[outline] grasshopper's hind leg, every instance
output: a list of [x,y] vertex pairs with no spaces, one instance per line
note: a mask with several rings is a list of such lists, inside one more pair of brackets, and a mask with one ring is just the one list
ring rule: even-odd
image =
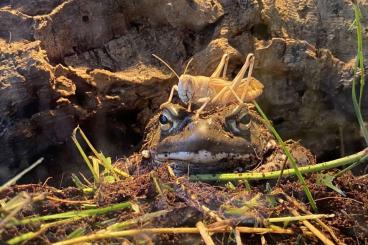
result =
[[211,103],[215,103],[227,90],[231,90],[230,91],[234,96],[240,104],[243,104],[243,100],[238,96],[234,90],[231,85],[226,85],[228,86],[223,87],[221,91],[211,100]]
[[254,62],[254,54],[251,53],[247,55],[246,61],[237,75],[232,82],[231,86],[232,86],[233,89],[236,89],[238,87],[242,80],[244,76],[246,71],[249,67],[252,62]]
[[252,74],[254,66],[255,59],[253,55],[253,58],[250,59],[250,61],[248,73],[245,83],[246,83],[246,86],[244,86],[243,92],[241,96],[242,101],[244,101],[246,93],[247,92],[246,89],[248,89],[250,84]]
[[174,93],[174,91],[178,91],[178,86],[176,85],[174,85],[171,90],[169,98],[167,101],[160,105],[160,109],[161,109],[166,105],[171,103]]
[[[223,75],[223,79],[225,77],[228,64],[229,56],[228,54],[224,54],[222,57],[220,62],[213,74],[212,73],[211,77],[219,78],[221,74],[221,72]],[[222,70],[224,72],[222,73]]]

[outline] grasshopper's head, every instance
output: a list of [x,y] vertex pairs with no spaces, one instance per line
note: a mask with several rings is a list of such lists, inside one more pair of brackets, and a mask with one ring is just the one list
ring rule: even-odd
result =
[[178,90],[178,94],[180,99],[183,103],[187,104],[192,101],[194,96],[195,90],[194,85],[193,76],[189,75],[182,75],[179,77]]

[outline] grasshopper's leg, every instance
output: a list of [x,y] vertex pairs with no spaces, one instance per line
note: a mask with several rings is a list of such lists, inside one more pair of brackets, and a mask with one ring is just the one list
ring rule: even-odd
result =
[[220,62],[213,74],[210,76],[213,77],[219,78],[223,69],[224,65],[227,70],[228,60],[229,60],[229,56],[228,54],[224,54],[222,57]]
[[251,60],[250,58],[250,64],[248,72],[247,80],[246,81],[246,85],[248,86],[244,86],[244,88],[241,96],[241,100],[244,101],[245,96],[246,92],[246,90],[249,86],[254,65],[254,56]]
[[192,102],[189,102],[188,105],[187,111],[190,112],[192,111]]
[[170,95],[168,101],[160,105],[160,109],[161,109],[166,105],[170,103],[171,103],[174,93],[174,91],[178,91],[178,86],[176,85],[174,85],[171,90]]
[[217,102],[215,101],[225,92],[227,91],[225,90],[230,90],[232,94],[233,94],[240,104],[243,104],[243,100],[239,97],[231,86],[228,85],[224,87],[211,101],[211,103]]
[[195,117],[196,119],[200,117],[199,116],[200,114],[211,100],[211,98],[209,97],[202,97],[204,98],[200,98],[198,101],[199,103],[203,102],[202,106],[197,110]]
[[230,88],[230,86],[226,86],[224,87],[220,90],[220,91],[211,101],[211,103],[213,103],[217,101],[220,97],[222,94],[226,92],[226,90]]
[[228,85],[229,89],[241,105],[242,104],[244,103],[242,99],[240,98],[239,97],[230,85],[229,87]]
[[225,61],[225,63],[223,71],[222,78],[225,79],[226,77],[226,76],[228,65],[229,58],[228,57]]
[[228,117],[233,117],[237,115],[238,115],[238,114],[242,108],[243,108],[247,105],[244,103],[240,103],[242,104],[238,104],[229,115],[225,116]]
[[245,74],[245,73],[248,68],[250,64],[252,59],[254,59],[254,54],[251,53],[247,55],[246,61],[241,69],[237,75],[232,82],[232,88],[236,89],[236,88],[243,78]]

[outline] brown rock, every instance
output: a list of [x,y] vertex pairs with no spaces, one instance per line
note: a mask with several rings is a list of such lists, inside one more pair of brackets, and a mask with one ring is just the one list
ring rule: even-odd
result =
[[60,96],[66,97],[70,96],[75,95],[76,87],[76,86],[73,82],[73,81],[63,76],[59,76],[61,77],[57,77],[54,84],[53,85],[53,89],[60,94]]
[[6,8],[2,8],[0,11],[0,38],[9,42],[23,40],[32,40],[33,34],[33,30],[32,26],[34,23],[33,18],[18,11]]
[[[141,129],[150,116],[167,97],[172,85],[178,81],[165,66],[151,56],[153,52],[168,62],[178,73],[182,73],[188,60],[194,58],[189,70],[190,74],[207,75],[212,73],[223,53],[230,53],[229,78],[234,77],[250,51],[256,54],[254,76],[266,86],[259,102],[284,138],[299,139],[321,158],[338,157],[340,145],[345,145],[346,154],[361,148],[359,131],[355,121],[351,100],[352,69],[356,52],[355,31],[349,29],[354,19],[351,3],[341,0],[333,1],[251,0],[179,1],[163,0],[118,1],[78,0],[15,0],[0,2],[0,145],[0,163],[9,164],[2,169],[0,179],[28,164],[36,157],[48,155],[47,162],[64,167],[64,162],[73,162],[81,160],[69,139],[73,127],[78,124],[85,128],[97,147],[113,157],[132,152],[139,143]],[[368,4],[361,0],[361,9],[364,17],[368,16]],[[367,114],[368,97],[363,97],[363,113]],[[363,28],[365,44],[368,40],[367,28]],[[367,18],[362,18],[363,26],[368,26]]]

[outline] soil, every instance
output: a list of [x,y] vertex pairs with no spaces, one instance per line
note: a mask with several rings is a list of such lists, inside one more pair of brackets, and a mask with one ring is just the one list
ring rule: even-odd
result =
[[[92,233],[105,228],[109,225],[127,220],[160,210],[167,210],[168,212],[149,221],[130,226],[125,229],[160,227],[194,227],[197,222],[202,220],[208,225],[217,222],[209,212],[203,210],[203,204],[233,226],[263,226],[262,218],[290,216],[290,208],[297,210],[302,213],[311,209],[301,186],[297,180],[292,178],[283,179],[273,193],[264,181],[251,182],[252,189],[248,191],[244,183],[235,183],[235,188],[228,188],[218,183],[209,184],[205,183],[188,181],[187,177],[175,178],[169,174],[165,165],[157,169],[152,170],[139,162],[134,162],[144,167],[137,167],[133,179],[126,179],[110,184],[100,184],[95,193],[89,195],[74,187],[59,189],[42,184],[15,185],[1,192],[0,199],[9,200],[21,192],[28,192],[32,197],[42,193],[45,197],[27,206],[15,216],[18,218],[59,213],[72,210],[78,210],[82,208],[82,203],[88,200],[88,204],[96,204],[99,208],[126,201],[131,201],[139,205],[140,214],[127,210],[116,211],[105,214],[81,219],[64,225],[62,224],[48,229],[26,243],[29,244],[46,244],[65,240],[69,234],[78,228],[84,228],[86,233]],[[349,172],[336,179],[334,183],[344,192],[346,196],[341,195],[325,186],[316,184],[316,174],[307,176],[307,183],[317,204],[319,213],[336,215],[331,218],[322,218],[323,222],[331,229],[341,244],[366,244],[368,240],[368,177],[359,178],[354,176]],[[290,244],[298,242],[302,244],[321,244],[320,240],[316,236],[303,234],[303,225],[297,222],[292,222],[286,225],[295,233],[291,235],[264,234],[262,238],[260,234],[250,234],[242,235],[242,240],[253,244],[261,244],[261,239],[264,239],[270,244]],[[118,242],[174,244],[179,242],[183,244],[200,243],[201,236],[190,234],[168,234],[156,235],[148,233],[147,234],[110,239],[99,240],[100,244]],[[4,241],[28,232],[37,231],[42,223],[38,222],[25,225],[9,226],[2,232],[2,240]],[[229,213],[229,208],[239,208],[244,201],[248,201],[258,196],[256,204],[240,214]],[[234,244],[234,237],[228,233],[219,233],[212,236],[216,244],[226,243]],[[326,237],[335,242],[326,229],[319,226],[315,221],[311,221]],[[162,189],[158,192],[153,180],[154,175]],[[139,159],[133,156],[130,161]],[[274,182],[268,183],[274,188]],[[273,200],[271,206],[269,200]]]

